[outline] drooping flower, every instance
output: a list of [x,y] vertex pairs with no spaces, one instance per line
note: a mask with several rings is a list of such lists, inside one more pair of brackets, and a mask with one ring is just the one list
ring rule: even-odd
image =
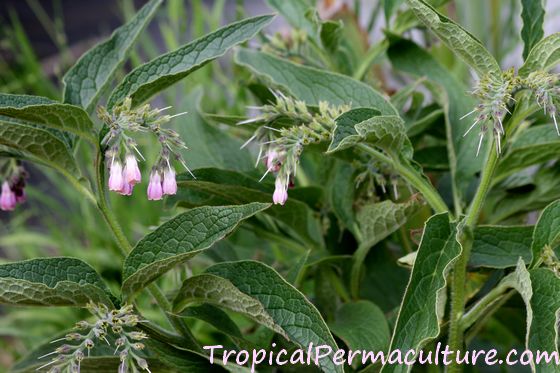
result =
[[160,172],[157,170],[153,170],[151,174],[147,191],[148,200],[161,200],[162,196],[163,196],[162,183]]
[[164,173],[163,186],[163,194],[170,195],[172,195],[176,194],[177,190],[176,175],[174,170],[172,167],[168,167],[165,171]]
[[277,204],[284,205],[287,200],[288,196],[288,194],[287,189],[288,191],[289,181],[288,183],[289,178],[279,177],[277,177],[275,183],[275,189],[273,195],[273,200],[274,204]]
[[276,150],[278,149],[272,148],[267,153],[264,159],[267,170],[275,173],[279,171],[281,167],[283,162],[283,158],[285,157],[285,152],[280,151]]
[[132,153],[128,153],[125,158],[124,178],[124,182],[133,185],[138,184],[141,180],[141,174],[136,157]]
[[134,184],[124,181],[122,189],[119,192],[118,190],[119,194],[127,196],[132,195]]
[[122,166],[119,160],[114,160],[110,167],[110,174],[108,182],[108,186],[110,191],[120,192],[123,188],[123,183],[124,183]]
[[16,207],[17,201],[15,193],[12,190],[8,181],[4,181],[2,185],[2,190],[0,196],[0,209],[4,211],[11,211]]

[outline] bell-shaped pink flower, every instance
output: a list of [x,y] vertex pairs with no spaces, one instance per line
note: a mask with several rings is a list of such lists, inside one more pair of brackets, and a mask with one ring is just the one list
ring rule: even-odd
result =
[[4,211],[11,211],[15,208],[17,203],[15,194],[11,189],[10,185],[6,180],[2,185],[2,190],[0,196],[0,209]]
[[123,188],[118,192],[122,195],[128,196],[133,194],[132,193],[134,185],[125,181],[123,184]]
[[163,194],[161,177],[159,171],[155,170],[151,173],[147,192],[148,200],[161,200]]
[[287,200],[288,196],[287,190],[287,186],[286,182],[279,177],[277,177],[275,183],[275,190],[273,194],[273,200],[274,204],[277,204],[284,205]]
[[273,149],[269,151],[268,152],[264,160],[267,170],[275,173],[279,171],[282,165],[283,158],[283,154],[274,149]]
[[110,174],[108,182],[108,186],[110,191],[120,192],[123,188],[124,181],[123,178],[123,172],[121,163],[117,160],[112,162],[110,169]]
[[176,175],[174,169],[170,167],[164,172],[163,187],[163,194],[170,195],[175,195],[177,191]]
[[124,183],[134,185],[141,181],[141,174],[136,157],[130,153],[125,156],[125,165],[123,177],[124,177]]

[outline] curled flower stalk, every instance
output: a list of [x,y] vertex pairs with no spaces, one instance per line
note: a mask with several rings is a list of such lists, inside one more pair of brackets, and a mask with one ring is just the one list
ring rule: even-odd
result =
[[144,321],[134,314],[132,305],[127,305],[117,310],[110,310],[104,305],[98,305],[90,303],[87,308],[94,316],[96,320],[92,323],[84,320],[77,323],[75,327],[75,331],[51,343],[63,341],[67,342],[48,354],[38,357],[42,359],[53,356],[49,362],[41,366],[36,370],[48,369],[48,373],[60,373],[64,372],[79,373],[81,364],[84,358],[88,357],[97,344],[101,343],[112,344],[107,337],[112,337],[115,354],[118,354],[120,362],[118,369],[118,373],[141,370],[150,372],[147,362],[141,352],[146,346],[141,342],[149,337],[143,332],[135,330],[137,324]]
[[140,169],[138,165],[138,158],[144,160],[135,140],[131,135],[138,132],[149,133],[156,137],[161,147],[160,153],[152,168],[147,194],[149,200],[160,200],[164,194],[176,194],[175,170],[173,166],[173,161],[179,162],[194,177],[180,153],[181,150],[188,148],[176,132],[163,126],[175,117],[186,113],[172,115],[163,115],[162,112],[170,108],[152,109],[149,103],[138,108],[132,108],[130,97],[110,113],[103,107],[98,107],[98,117],[107,125],[108,131],[102,140],[101,145],[105,150],[105,158],[109,172],[108,189],[123,195],[131,195],[136,184],[140,183],[142,178]]

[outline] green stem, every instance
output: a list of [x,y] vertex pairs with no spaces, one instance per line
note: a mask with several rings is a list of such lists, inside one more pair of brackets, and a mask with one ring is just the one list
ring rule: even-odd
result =
[[[470,206],[459,234],[458,239],[462,247],[462,252],[453,270],[451,286],[451,307],[448,343],[451,351],[463,350],[463,333],[464,329],[462,323],[466,298],[466,290],[465,286],[467,278],[467,267],[470,256],[473,240],[473,232],[479,217],[483,204],[490,189],[493,175],[498,162],[498,156],[495,150],[495,144],[493,144],[486,162],[478,189]],[[448,373],[462,372],[462,368],[454,361],[448,368]]]
[[369,146],[365,144],[358,144],[358,147],[375,158],[383,162],[388,164],[398,172],[401,177],[402,177],[420,192],[435,212],[438,213],[448,212],[449,208],[443,200],[435,188],[415,170],[409,164],[404,164],[391,158]]

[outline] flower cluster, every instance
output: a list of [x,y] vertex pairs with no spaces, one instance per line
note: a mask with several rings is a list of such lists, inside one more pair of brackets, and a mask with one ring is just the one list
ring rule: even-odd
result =
[[137,155],[144,160],[133,138],[129,136],[129,132],[149,132],[156,136],[161,146],[161,151],[150,173],[147,195],[149,200],[160,200],[165,195],[173,195],[177,192],[176,173],[172,161],[178,161],[190,172],[179,151],[187,148],[176,132],[162,127],[174,117],[185,113],[178,114],[173,116],[160,114],[170,108],[152,109],[148,103],[138,108],[132,108],[131,99],[127,98],[122,104],[114,108],[111,114],[103,107],[98,107],[98,116],[108,126],[108,131],[101,143],[106,149],[105,157],[109,171],[108,188],[112,191],[125,195],[131,195],[135,185],[141,182],[141,173],[138,163]]
[[137,324],[144,321],[134,314],[132,305],[127,305],[117,310],[110,310],[104,305],[97,305],[90,303],[87,308],[96,318],[96,322],[81,321],[76,324],[75,331],[58,340],[51,342],[53,343],[62,341],[69,342],[61,345],[52,352],[38,358],[41,359],[55,355],[50,361],[37,369],[49,368],[48,373],[59,373],[64,372],[79,373],[81,363],[86,356],[90,357],[90,352],[96,344],[102,342],[111,345],[107,336],[114,340],[115,354],[119,353],[120,364],[118,368],[118,373],[126,373],[131,367],[133,372],[139,369],[150,372],[147,361],[139,353],[146,347],[141,341],[148,338],[147,334],[135,330]]
[[18,204],[25,202],[26,198],[25,187],[28,174],[19,161],[11,159],[0,163],[0,179],[1,183],[0,202],[0,210],[5,211],[13,211]]
[[544,112],[552,118],[558,134],[560,136],[556,115],[556,103],[560,97],[559,79],[557,75],[539,71],[531,73],[526,77],[515,76],[513,68],[503,73],[501,79],[489,76],[481,79],[472,93],[480,102],[475,109],[465,115],[462,119],[476,113],[476,119],[464,135],[465,136],[478,124],[480,124],[480,137],[476,154],[479,154],[484,137],[490,124],[493,136],[496,141],[496,151],[501,154],[501,138],[505,133],[503,122],[506,114],[511,114],[508,108],[515,102],[514,95],[521,90],[529,90],[533,95],[539,107],[543,108]]
[[[403,182],[397,174],[392,174],[390,168],[385,164],[374,159],[369,159],[364,162],[356,159],[353,163],[356,169],[363,170],[358,173],[355,179],[356,184],[356,188],[360,188],[361,185],[365,185],[365,190],[367,198],[371,198],[375,195],[376,186],[380,187],[383,194],[388,194],[387,185],[390,184],[394,199],[399,200],[399,184]],[[410,193],[413,193],[409,184],[405,183],[409,189]]]
[[275,189],[273,195],[273,203],[284,205],[288,197],[288,189],[294,186],[294,181],[300,157],[303,151],[304,146],[329,140],[335,125],[335,119],[350,108],[346,106],[331,106],[325,102],[320,102],[317,112],[311,111],[304,102],[291,99],[280,92],[274,92],[277,102],[273,105],[266,105],[260,108],[261,115],[239,123],[241,124],[256,123],[264,124],[256,130],[254,134],[242,147],[246,146],[255,139],[259,145],[259,153],[257,159],[257,166],[261,158],[266,166],[266,171],[261,180],[269,173],[275,174]]

